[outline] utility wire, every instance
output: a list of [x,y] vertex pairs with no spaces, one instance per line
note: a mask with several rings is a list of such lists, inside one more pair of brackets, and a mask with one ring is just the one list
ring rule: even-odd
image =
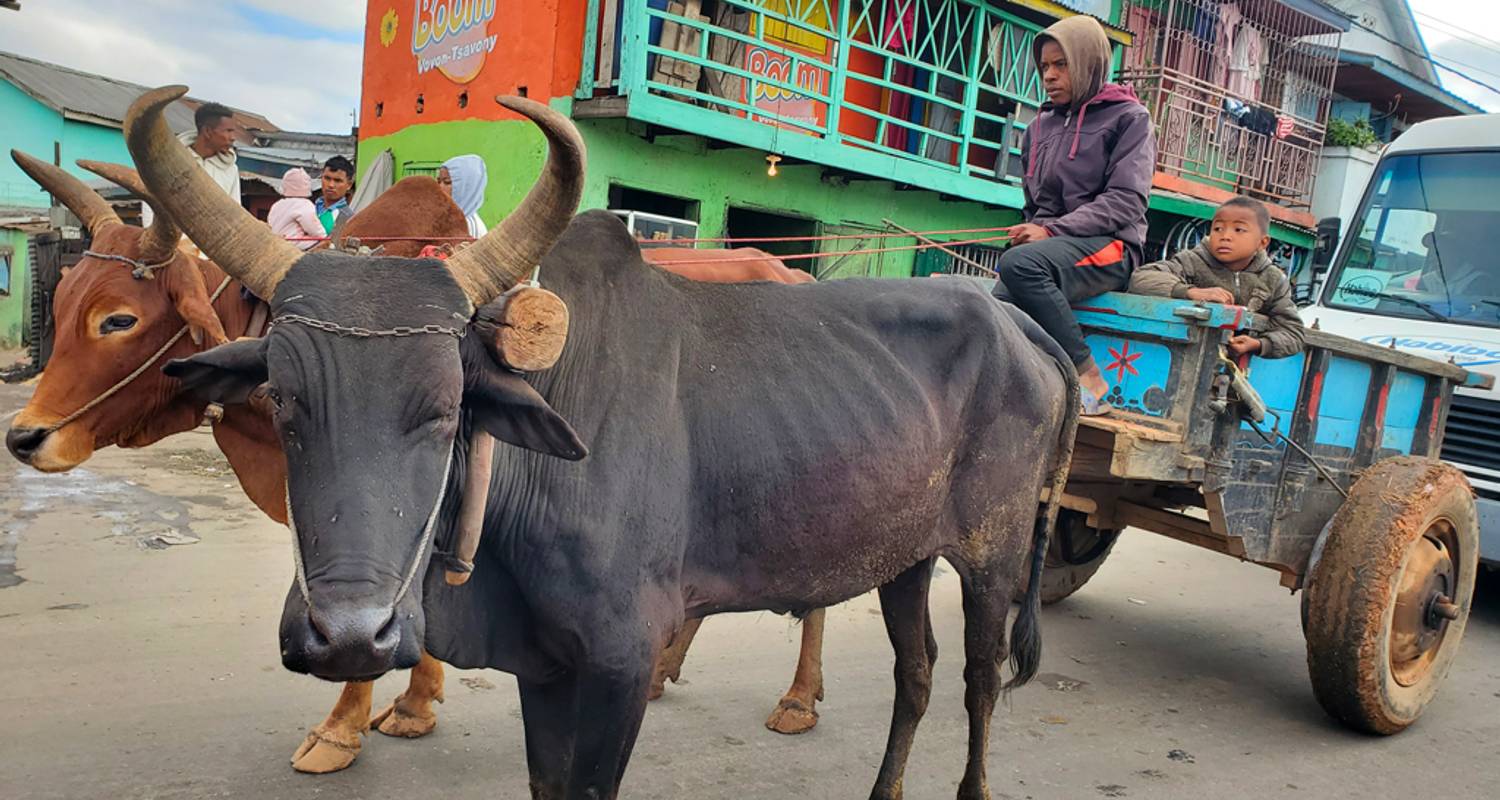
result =
[[1425,18],[1433,26],[1454,37],[1476,44],[1483,43],[1486,49],[1500,55],[1500,41],[1490,39],[1472,31],[1462,28],[1460,24],[1414,10],[1415,15]]
[[[1439,57],[1419,51],[1391,38],[1372,28],[1351,20],[1351,25],[1376,37],[1396,47],[1401,50],[1430,62],[1436,67],[1452,73],[1463,79],[1497,94],[1500,94],[1500,88],[1481,81],[1459,70],[1438,61]],[[1454,59],[1443,56],[1441,58],[1464,67],[1484,72],[1484,70]]]

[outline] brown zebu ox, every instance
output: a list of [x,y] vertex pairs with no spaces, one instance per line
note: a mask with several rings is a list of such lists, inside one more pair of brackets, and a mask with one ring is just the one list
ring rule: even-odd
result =
[[[64,472],[86,461],[96,449],[107,446],[144,447],[173,434],[195,429],[205,418],[206,404],[185,395],[156,366],[247,333],[256,307],[212,262],[192,258],[176,249],[179,232],[159,208],[151,230],[125,225],[103,199],[74,177],[53,166],[13,151],[17,164],[82,220],[92,236],[91,252],[63,278],[56,295],[57,332],[53,356],[29,404],[17,415],[5,440],[16,458],[44,472]],[[431,703],[444,697],[441,662],[424,655],[403,694],[372,718],[372,683],[348,682],[329,716],[312,730],[291,759],[295,769],[319,774],[350,766],[361,748],[360,735],[372,725],[390,736],[417,737],[430,732],[437,721]],[[415,177],[401,181],[339,230],[340,236],[378,243],[385,253],[410,257],[426,246],[467,234],[462,215],[431,178]],[[248,497],[268,516],[285,525],[285,460],[265,414],[250,406],[230,406],[214,424],[213,433]],[[685,261],[665,267],[692,279],[725,282],[752,281],[803,282],[812,278],[759,250],[649,250],[653,262]],[[817,721],[812,707],[822,692],[820,661],[822,611],[808,617],[796,680],[766,724],[774,730],[788,733],[805,731]],[[675,641],[657,672],[656,695],[666,676],[675,680],[697,624],[696,620]],[[133,170],[117,165],[80,162],[83,166],[150,199]],[[161,349],[186,324],[192,333]],[[413,236],[408,239],[380,239],[394,230]]]

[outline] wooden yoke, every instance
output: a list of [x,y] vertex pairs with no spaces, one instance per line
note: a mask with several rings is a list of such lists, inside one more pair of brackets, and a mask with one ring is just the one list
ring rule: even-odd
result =
[[[502,366],[520,372],[535,372],[551,368],[559,358],[567,337],[569,319],[568,308],[556,294],[529,282],[516,285],[497,300],[479,309],[473,326],[491,354]],[[493,467],[494,439],[487,433],[476,429],[472,434],[453,553],[456,563],[444,573],[448,585],[463,585],[470,577],[482,530]]]
[[466,479],[461,500],[453,556],[456,562],[445,571],[445,580],[449,585],[458,586],[467,582],[472,572],[483,525],[493,464],[494,438],[487,433],[477,430],[472,435],[468,456]]
[[556,363],[566,341],[569,325],[569,313],[567,307],[557,295],[534,284],[522,283],[508,291],[498,300],[479,308],[473,328],[501,365],[519,372],[534,372],[546,370]]

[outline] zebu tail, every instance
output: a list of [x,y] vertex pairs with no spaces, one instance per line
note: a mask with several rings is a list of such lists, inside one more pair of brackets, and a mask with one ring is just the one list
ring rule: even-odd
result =
[[1063,417],[1057,449],[1057,458],[1048,488],[1048,499],[1036,523],[1027,591],[1011,631],[1010,661],[1014,676],[1001,687],[1007,692],[1028,682],[1036,675],[1041,655],[1040,611],[1042,578],[1050,534],[1056,524],[1062,496],[1066,487],[1080,410],[1078,377],[1071,360],[1061,346],[1024,313],[1007,303],[1002,303],[1032,343],[1053,359],[1065,382]]

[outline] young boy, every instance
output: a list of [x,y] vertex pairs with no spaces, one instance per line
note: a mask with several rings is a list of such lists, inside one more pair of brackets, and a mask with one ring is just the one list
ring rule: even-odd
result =
[[1300,352],[1304,343],[1304,327],[1291,296],[1289,281],[1282,271],[1272,264],[1264,249],[1269,243],[1269,213],[1263,204],[1250,198],[1234,197],[1217,208],[1208,235],[1197,247],[1179,252],[1174,258],[1145,265],[1135,270],[1128,288],[1133,293],[1238,305],[1268,317],[1272,325],[1260,339],[1247,334],[1235,334],[1226,345],[1235,357],[1253,353],[1265,358],[1281,358]]

